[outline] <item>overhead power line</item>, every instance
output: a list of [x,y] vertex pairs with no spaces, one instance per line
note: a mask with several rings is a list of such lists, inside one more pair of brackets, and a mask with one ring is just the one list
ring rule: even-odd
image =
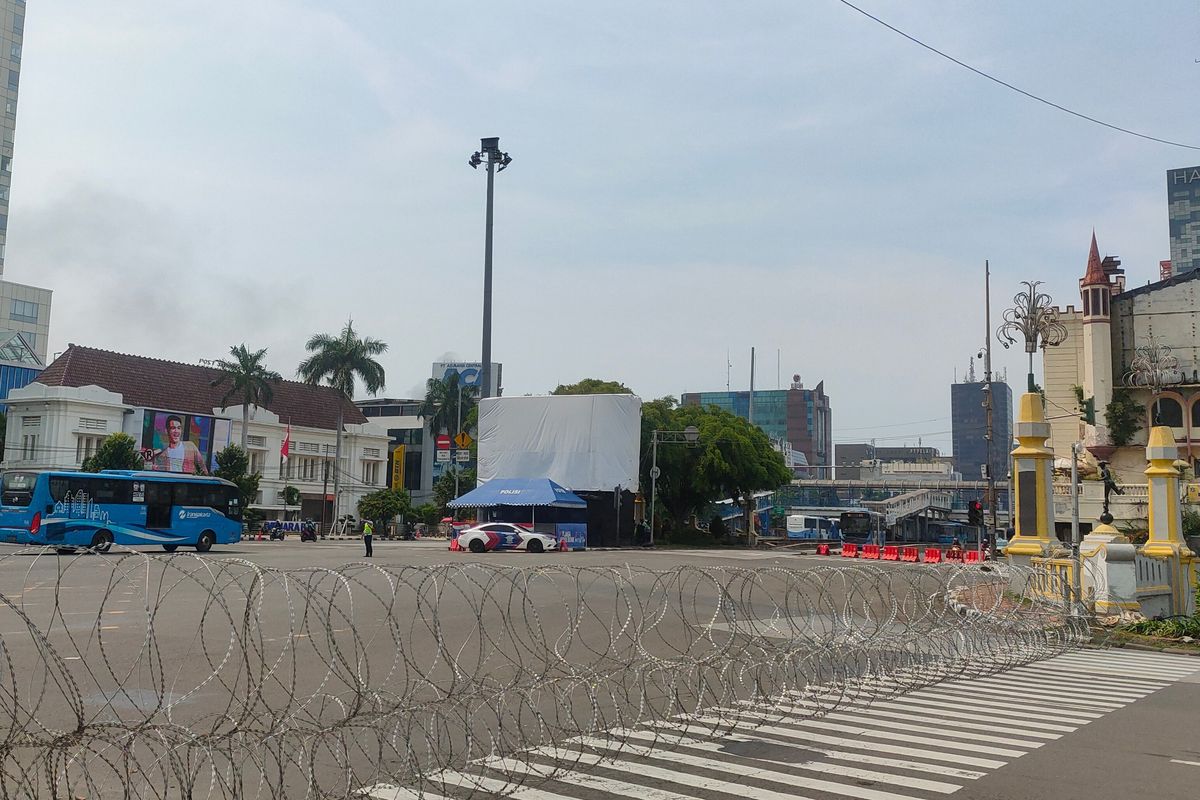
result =
[[1071,109],[1022,89],[960,60],[936,48],[901,30],[846,0],[837,0],[842,4],[914,43],[982,77],[1031,99],[1081,119],[1124,134],[1172,146],[1194,150],[1200,150],[1200,146],[1196,146],[1155,137],[1115,125]]

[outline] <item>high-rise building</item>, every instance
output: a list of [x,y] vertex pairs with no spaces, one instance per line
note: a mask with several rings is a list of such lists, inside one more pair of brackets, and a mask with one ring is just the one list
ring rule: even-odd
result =
[[1006,480],[1008,473],[1009,456],[1013,449],[1012,404],[1012,391],[1006,383],[993,381],[989,384],[981,381],[957,383],[951,385],[953,455],[955,470],[962,474],[963,480],[981,480],[986,477],[981,467],[988,463],[987,412],[984,402],[986,393],[990,390],[993,406],[992,425],[993,429],[991,460],[992,477],[997,480]]
[[[25,0],[0,0],[0,86],[5,100],[5,111],[0,117],[0,279],[5,274],[6,246],[18,92],[19,87],[26,5]],[[47,289],[0,280],[0,339],[8,340],[8,334],[18,333],[43,365],[47,360],[52,291]]]
[[1171,265],[1171,274],[1177,276],[1200,268],[1200,166],[1187,168],[1174,169],[1167,172],[1167,179]]
[[8,216],[10,184],[22,50],[26,0],[1,0],[0,7],[2,18],[0,22],[0,65],[3,71],[3,90],[5,101],[5,112],[0,118],[0,275],[3,275]]
[[[762,429],[785,453],[790,449],[791,459],[790,467],[801,469],[805,467],[831,466],[833,459],[830,398],[825,394],[822,380],[814,389],[806,389],[795,375],[791,388],[784,390],[755,390],[753,394],[753,423]],[[719,391],[715,392],[683,393],[680,405],[716,406],[745,419],[750,419],[750,391]],[[826,477],[827,471],[821,470],[820,477]]]

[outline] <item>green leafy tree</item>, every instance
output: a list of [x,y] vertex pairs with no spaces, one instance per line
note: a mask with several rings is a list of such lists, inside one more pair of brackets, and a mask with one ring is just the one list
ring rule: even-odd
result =
[[256,501],[261,477],[259,473],[249,474],[249,457],[246,451],[236,445],[230,444],[216,455],[217,468],[213,474],[233,483],[238,487],[242,509],[249,509],[250,505]]
[[573,384],[561,384],[552,391],[551,395],[578,395],[601,394],[633,394],[632,390],[627,387],[622,383],[615,381],[608,381],[592,378],[587,378]]
[[431,502],[427,502],[418,506],[413,509],[413,514],[422,522],[427,525],[432,526],[437,525],[442,515],[437,505]]
[[357,504],[358,515],[361,519],[374,521],[382,526],[401,514],[407,514],[411,511],[410,497],[407,491],[385,488],[366,495],[359,500]]
[[113,433],[106,437],[93,455],[84,459],[81,469],[86,472],[97,472],[108,469],[121,470],[142,470],[146,465],[134,438],[124,433]]
[[[306,350],[310,355],[298,366],[298,376],[308,384],[317,385],[323,382],[335,389],[342,396],[338,408],[334,465],[339,464],[346,403],[353,400],[357,380],[361,379],[368,393],[374,395],[384,388],[385,370],[374,358],[387,351],[387,344],[378,340],[360,337],[353,328],[352,320],[349,320],[339,335],[314,334],[306,344]],[[334,469],[334,497],[339,498],[340,469]],[[335,516],[341,511],[335,508]]]
[[[658,501],[676,527],[682,526],[698,511],[715,501],[729,497],[742,505],[748,521],[753,512],[753,492],[775,489],[791,481],[791,473],[784,463],[782,455],[773,449],[767,436],[757,427],[729,412],[715,407],[686,406],[672,409],[673,398],[666,398],[643,405],[643,452],[648,453],[653,429],[682,431],[694,425],[700,433],[694,444],[676,443],[660,444],[658,450],[659,477],[657,481]],[[642,478],[643,487],[650,487],[648,467]]]
[[[459,470],[449,468],[434,482],[433,491],[434,502],[439,510],[444,512],[448,503],[452,500],[467,493],[476,487],[477,477],[477,469],[471,468]],[[455,474],[458,474],[458,493],[455,492]]]
[[284,499],[285,505],[292,506],[300,505],[301,501],[301,492],[297,487],[288,485],[284,490]]
[[1121,388],[1113,389],[1112,397],[1105,411],[1105,421],[1113,444],[1119,447],[1129,444],[1135,434],[1141,427],[1141,420],[1144,412],[1141,406],[1132,398],[1127,390]]
[[459,421],[462,421],[464,430],[473,430],[474,426],[467,422],[477,419],[477,399],[478,391],[476,387],[461,385],[460,373],[451,373],[443,380],[432,378],[427,381],[425,397],[418,411],[419,415],[425,419],[433,433],[446,432],[458,432]]
[[222,409],[227,408],[235,398],[240,400],[242,408],[241,449],[247,450],[249,413],[249,406],[261,407],[270,403],[273,397],[272,384],[282,380],[280,374],[266,368],[262,363],[267,351],[266,347],[251,353],[244,344],[230,347],[231,359],[222,359],[215,362],[221,374],[210,383],[215,387],[229,385],[221,400]]

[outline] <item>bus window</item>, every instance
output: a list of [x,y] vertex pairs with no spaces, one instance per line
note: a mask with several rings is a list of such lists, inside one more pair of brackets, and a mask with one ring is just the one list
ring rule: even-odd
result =
[[0,503],[9,506],[23,506],[27,507],[32,504],[34,487],[39,473],[21,472],[4,472],[2,479],[2,488],[0,488]]
[[90,479],[91,487],[90,495],[94,503],[114,504],[119,503],[132,503],[132,486],[130,481],[126,480],[103,478]]
[[49,490],[52,501],[56,503],[64,501],[67,497],[70,491],[70,482],[68,478],[61,476],[56,476],[52,475],[49,479]]

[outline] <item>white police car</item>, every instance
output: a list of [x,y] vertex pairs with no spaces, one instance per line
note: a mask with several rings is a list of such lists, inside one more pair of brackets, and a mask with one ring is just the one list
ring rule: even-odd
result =
[[460,548],[476,553],[481,553],[494,550],[525,550],[532,553],[537,553],[557,550],[557,542],[553,536],[533,531],[517,524],[501,522],[492,522],[474,526],[461,531],[456,538]]

